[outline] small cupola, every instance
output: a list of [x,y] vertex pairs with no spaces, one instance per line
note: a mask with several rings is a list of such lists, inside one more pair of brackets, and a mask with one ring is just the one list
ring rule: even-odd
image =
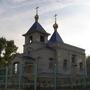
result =
[[52,44],[55,43],[53,44],[58,43],[64,43],[61,37],[57,31],[58,27],[58,25],[56,21],[57,21],[56,18],[57,15],[55,13],[55,23],[53,24],[54,32],[51,37],[49,41],[48,40],[48,44]]
[[57,32],[58,26],[58,24],[56,22],[56,17],[57,15],[55,13],[55,24],[53,24],[54,31]]

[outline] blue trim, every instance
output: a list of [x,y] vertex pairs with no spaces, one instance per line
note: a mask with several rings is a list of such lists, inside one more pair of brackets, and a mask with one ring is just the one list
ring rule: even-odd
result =
[[48,43],[64,43],[62,39],[57,31],[55,31],[51,37]]
[[37,22],[35,22],[31,27],[26,34],[22,35],[24,36],[29,33],[35,32],[39,32],[44,34],[49,35],[49,33],[47,33],[41,25]]

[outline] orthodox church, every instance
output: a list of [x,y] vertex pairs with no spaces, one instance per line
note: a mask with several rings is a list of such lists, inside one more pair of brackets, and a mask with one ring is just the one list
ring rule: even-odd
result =
[[[81,48],[64,43],[64,42],[59,33],[58,32],[58,25],[56,21],[56,16],[55,18],[55,22],[53,26],[54,29],[53,34],[52,34],[50,39],[48,39],[49,34],[50,35],[43,27],[39,22],[39,16],[37,12],[35,16],[35,21],[34,23],[26,33],[22,35],[25,37],[25,43],[23,47],[24,48],[23,53],[16,56],[14,60],[13,59],[9,66],[9,76],[10,74],[13,78],[9,80],[18,82],[19,87],[18,85],[19,90],[21,89],[19,88],[25,88],[23,89],[28,90],[28,88],[34,88],[29,90],[37,90],[37,87],[42,87],[40,88],[46,87],[53,87],[55,88],[50,90],[56,90],[61,84],[63,87],[64,83],[64,80],[66,80],[65,82],[70,84],[70,82],[74,82],[74,80],[78,82],[79,79],[77,78],[81,78],[86,77],[87,73],[86,72],[86,67],[85,54],[85,50]],[[40,90],[42,89],[38,89]]]

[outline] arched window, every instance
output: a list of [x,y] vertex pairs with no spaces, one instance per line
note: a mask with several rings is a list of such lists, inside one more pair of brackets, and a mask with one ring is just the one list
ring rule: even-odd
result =
[[52,70],[54,69],[54,59],[53,58],[49,58],[49,69]]
[[30,43],[32,43],[32,39],[33,39],[31,35],[29,38],[30,39]]
[[83,69],[83,63],[81,62],[79,63],[80,71],[84,70]]
[[66,70],[67,70],[67,59],[64,59],[63,64],[63,69]]
[[13,69],[13,73],[16,74],[19,72],[19,63],[17,62],[15,62],[13,66],[14,68]]
[[75,64],[76,62],[76,55],[72,55],[72,64]]
[[46,41],[44,39],[44,36],[40,35],[40,41],[42,42]]

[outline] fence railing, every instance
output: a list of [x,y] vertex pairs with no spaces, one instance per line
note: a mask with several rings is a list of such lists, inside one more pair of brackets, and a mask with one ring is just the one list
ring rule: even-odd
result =
[[[18,90],[22,89],[23,90],[29,90],[24,88],[33,88],[34,86],[34,78],[29,80],[28,79],[24,77],[24,74],[21,78],[21,82],[19,82],[19,77],[14,75],[13,76],[9,75],[7,77],[7,84],[5,80],[6,76],[4,75],[0,75],[0,90],[16,90],[14,89]],[[68,78],[61,77],[57,77],[56,80],[56,88],[57,88],[67,87],[68,89],[68,87],[72,89],[73,90],[72,88],[75,87],[73,88],[78,87],[85,87],[83,88],[88,87],[90,87],[90,77],[89,76],[87,77],[82,77],[84,78],[76,77],[77,78],[73,77],[75,78],[71,77],[66,77]],[[55,81],[54,78],[49,79],[48,77],[44,79],[43,79],[39,77],[37,77],[37,87],[44,88],[54,88]],[[5,89],[5,86],[7,86],[7,89]],[[33,90],[35,89],[30,89]],[[59,89],[55,89],[57,90]]]

